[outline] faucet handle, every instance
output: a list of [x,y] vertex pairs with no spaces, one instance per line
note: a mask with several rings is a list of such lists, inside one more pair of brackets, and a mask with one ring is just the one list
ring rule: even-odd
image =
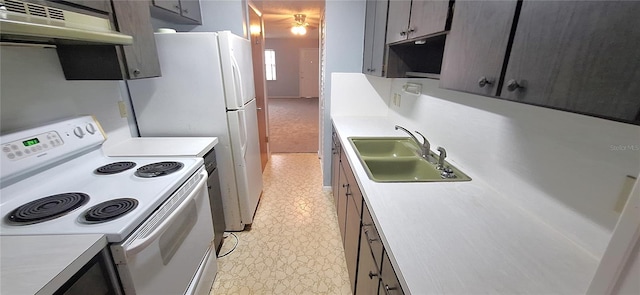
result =
[[445,159],[447,155],[446,150],[442,147],[438,147],[437,150],[439,153],[439,158],[438,160],[437,169],[441,170],[444,169],[444,159]]
[[430,146],[430,145],[428,141],[425,136],[418,131],[415,131],[415,133],[416,133],[422,137],[423,141],[423,146]]

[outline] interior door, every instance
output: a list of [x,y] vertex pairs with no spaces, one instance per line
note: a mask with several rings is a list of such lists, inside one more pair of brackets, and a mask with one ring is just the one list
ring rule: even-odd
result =
[[300,97],[319,97],[319,48],[304,48],[300,50],[299,77],[299,89]]

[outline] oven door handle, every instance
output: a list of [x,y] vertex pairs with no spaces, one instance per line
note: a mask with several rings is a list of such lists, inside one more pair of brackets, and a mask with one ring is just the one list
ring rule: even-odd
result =
[[142,251],[153,242],[160,237],[160,236],[173,221],[181,214],[200,191],[205,188],[208,175],[205,169],[200,174],[200,179],[198,183],[190,193],[172,213],[150,233],[146,237],[134,240],[125,250],[125,257],[133,256]]

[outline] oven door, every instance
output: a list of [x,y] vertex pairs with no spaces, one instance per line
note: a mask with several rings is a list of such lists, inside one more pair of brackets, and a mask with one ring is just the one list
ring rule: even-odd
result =
[[216,260],[209,260],[205,259],[210,249],[214,235],[206,184],[208,175],[203,167],[193,176],[175,193],[123,243],[111,246],[118,273],[126,294],[156,295],[161,294],[184,294],[193,282],[197,283],[200,279],[195,275],[203,273],[199,268],[206,267],[202,262],[216,263]]

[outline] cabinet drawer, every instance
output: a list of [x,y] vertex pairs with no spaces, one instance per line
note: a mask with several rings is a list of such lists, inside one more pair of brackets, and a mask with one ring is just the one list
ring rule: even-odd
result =
[[380,238],[366,204],[363,205],[362,220],[362,239],[361,243],[365,242],[368,244],[374,259],[376,263],[377,268],[381,267],[382,258],[383,250],[383,245]]
[[381,280],[378,295],[400,295],[404,294],[401,287],[386,251],[385,251],[382,262],[381,273]]

